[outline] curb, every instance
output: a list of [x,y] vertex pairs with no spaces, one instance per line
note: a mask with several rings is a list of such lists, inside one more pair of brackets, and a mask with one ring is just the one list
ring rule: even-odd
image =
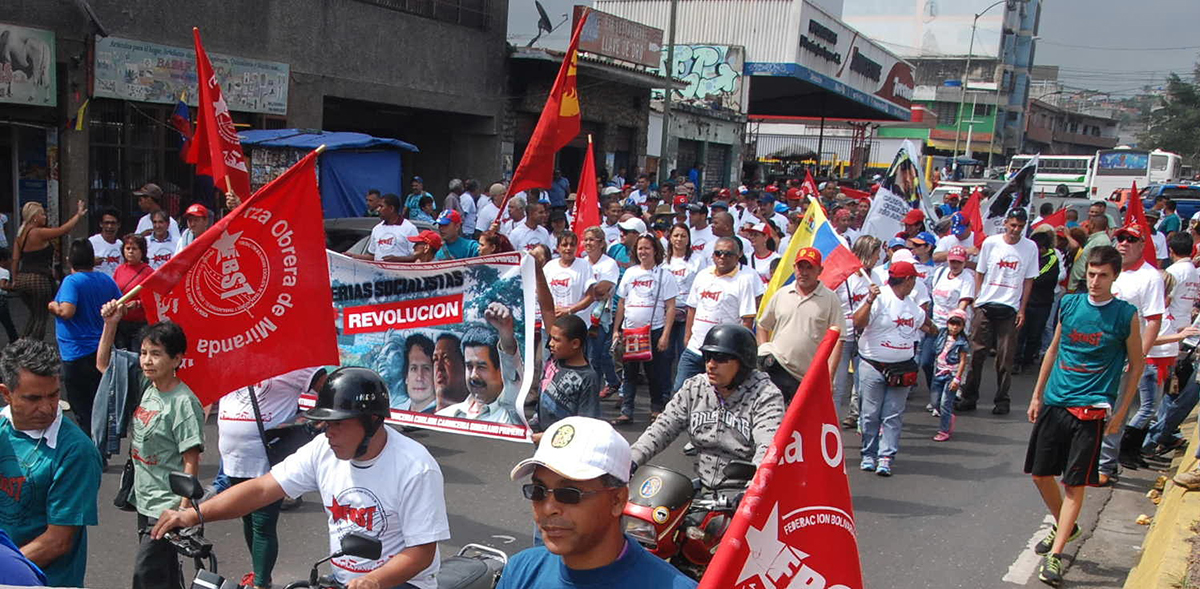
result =
[[1166,474],[1167,481],[1162,493],[1162,500],[1154,514],[1153,521],[1142,545],[1142,552],[1137,564],[1131,571],[1124,585],[1126,589],[1146,589],[1150,588],[1177,589],[1187,574],[1187,565],[1192,546],[1188,540],[1197,535],[1190,529],[1200,518],[1200,492],[1187,493],[1185,489],[1175,484],[1171,479],[1177,472],[1185,472],[1197,466],[1196,412],[1181,426],[1181,433],[1190,440],[1185,453],[1175,458]]

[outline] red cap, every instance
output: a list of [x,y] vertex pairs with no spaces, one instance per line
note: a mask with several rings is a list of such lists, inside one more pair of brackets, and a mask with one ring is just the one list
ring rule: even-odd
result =
[[889,276],[896,278],[905,278],[919,276],[915,267],[911,262],[903,261],[898,262],[893,262],[889,267]]
[[820,251],[812,247],[806,247],[800,249],[797,253],[795,263],[807,262],[816,267],[820,267],[822,264],[822,256]]
[[1131,223],[1118,229],[1114,232],[1114,236],[1118,236],[1124,234],[1132,236],[1140,240],[1143,236],[1141,226],[1135,223]]
[[202,204],[197,203],[189,206],[185,211],[184,218],[191,216],[195,216],[207,218],[209,215],[209,210]]
[[904,217],[902,221],[905,224],[916,224],[924,222],[925,216],[921,209],[911,209]]
[[797,188],[794,187],[789,189],[786,193],[786,198],[792,200],[797,200],[802,198],[802,192]]
[[835,220],[839,219],[843,219],[850,220],[851,214],[849,210],[845,208],[841,208],[834,212],[833,217]]
[[728,199],[731,195],[731,191],[727,188],[722,188],[719,192],[719,196],[723,198]]
[[442,242],[440,235],[436,232],[429,230],[423,230],[417,235],[408,237],[408,241],[415,243],[426,243],[431,249],[436,250],[440,249]]
[[961,246],[952,246],[947,253],[947,261],[966,261],[967,257],[967,253],[965,248]]
[[681,194],[675,196],[674,203],[676,205],[686,205],[690,202],[689,197],[685,194]]
[[779,190],[778,186],[774,185],[770,185],[765,188],[766,192],[770,193],[774,193],[779,191]]

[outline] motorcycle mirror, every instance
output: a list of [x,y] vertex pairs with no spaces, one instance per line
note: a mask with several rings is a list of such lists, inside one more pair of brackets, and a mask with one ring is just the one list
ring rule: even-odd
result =
[[169,475],[169,483],[172,493],[178,496],[185,497],[194,500],[200,499],[204,494],[204,489],[198,478],[192,475],[181,472],[171,472]]
[[753,478],[757,468],[754,464],[746,461],[737,460],[733,460],[724,467],[723,472],[726,479],[735,480],[741,480],[748,481]]
[[341,538],[341,548],[340,552],[344,555],[370,560],[377,560],[381,557],[382,549],[382,545],[379,539],[363,535],[356,532],[352,532]]

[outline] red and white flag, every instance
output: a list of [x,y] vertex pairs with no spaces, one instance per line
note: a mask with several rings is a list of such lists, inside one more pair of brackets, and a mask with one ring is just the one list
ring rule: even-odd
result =
[[1144,260],[1153,267],[1158,268],[1157,253],[1153,241],[1151,228],[1146,218],[1140,195],[1135,181],[1127,198],[1124,226],[1137,225],[1140,229],[1144,246]]
[[142,283],[140,297],[150,323],[168,319],[182,326],[189,343],[179,375],[205,405],[234,390],[303,367],[339,364],[335,321],[315,167],[317,152],[312,152],[203,233]]
[[250,184],[248,168],[232,118],[210,61],[202,45],[198,28],[193,28],[198,84],[198,107],[196,127],[185,157],[187,163],[196,164],[196,174],[212,176],[214,186],[223,191],[229,189],[239,198],[244,199],[250,195]]
[[812,175],[810,170],[805,169],[805,177],[801,185],[800,190],[802,194],[815,198],[819,197],[819,190],[814,178]]
[[782,589],[806,587],[861,589],[863,584],[849,484],[844,469],[844,455],[841,432],[833,405],[827,361],[840,335],[831,329],[826,335],[782,423],[713,560],[700,582],[699,589]]

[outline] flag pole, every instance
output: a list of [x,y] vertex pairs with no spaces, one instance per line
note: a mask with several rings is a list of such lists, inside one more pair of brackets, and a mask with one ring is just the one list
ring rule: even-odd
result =
[[131,289],[128,293],[124,294],[120,299],[117,300],[118,304],[123,305],[135,297],[140,293],[142,286],[139,284]]

